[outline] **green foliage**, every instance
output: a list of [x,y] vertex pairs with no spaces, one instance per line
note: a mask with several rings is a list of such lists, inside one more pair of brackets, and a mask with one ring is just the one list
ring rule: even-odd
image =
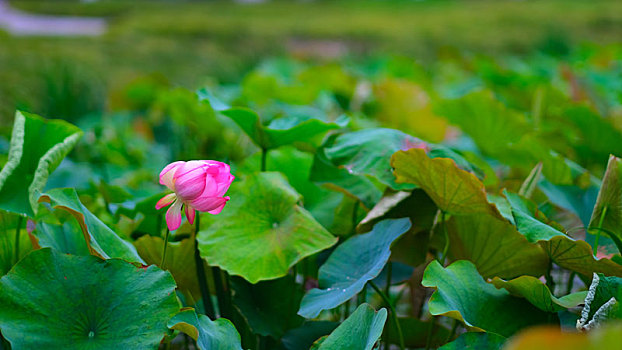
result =
[[233,325],[229,320],[221,318],[213,321],[204,315],[198,315],[195,310],[184,310],[176,315],[168,321],[168,327],[172,329],[179,330],[187,334],[195,340],[200,350],[242,350],[240,342],[240,336]]
[[300,195],[292,188],[282,174],[269,172],[250,175],[243,180],[235,182],[228,193],[233,199],[226,211],[208,225],[198,235],[199,245],[202,255],[210,265],[220,267],[231,274],[241,276],[253,283],[263,280],[274,279],[286,275],[290,267],[302,259],[333,245],[337,240],[314,220],[310,213],[298,205]]
[[38,197],[43,189],[50,174],[60,163],[73,147],[81,136],[82,132],[74,126],[61,120],[54,120],[48,121],[36,115],[18,111],[15,116],[15,120],[12,133],[8,160],[0,172],[0,209],[14,213],[31,217],[36,214]]
[[328,336],[318,341],[319,344],[314,347],[320,350],[335,349],[354,349],[369,350],[373,349],[382,332],[387,316],[387,312],[385,308],[376,312],[369,304],[362,304],[357,310]]
[[73,256],[57,252],[47,247],[30,253],[8,274],[0,279],[0,326],[3,336],[10,342],[13,349],[28,349],[41,346],[52,349],[71,348],[82,349],[124,347],[139,349],[154,349],[168,333],[166,322],[180,310],[174,294],[175,284],[171,275],[155,267],[138,267],[118,259],[104,260],[94,256]]
[[439,348],[439,350],[447,350],[470,349],[495,350],[501,349],[507,338],[491,333],[467,332],[462,334],[455,340]]
[[[587,24],[603,43],[612,38],[615,6],[607,2],[557,4],[552,0],[524,3],[500,2],[464,5],[460,2],[271,2],[251,6],[228,2],[127,2],[102,0],[91,4],[26,5],[47,11],[111,15],[109,34],[95,38],[32,38],[0,34],[0,81],[0,114],[15,104],[4,102],[7,91],[23,110],[36,110],[74,122],[86,135],[78,144],[78,127],[18,112],[12,138],[0,136],[0,159],[6,163],[0,175],[0,289],[0,348],[80,348],[90,321],[97,322],[92,341],[114,336],[114,342],[90,344],[98,348],[188,348],[215,349],[262,349],[483,348],[594,347],[619,348],[611,332],[620,316],[620,151],[622,87],[619,83],[621,45],[571,45]],[[230,199],[219,215],[199,213],[193,225],[186,219],[174,233],[166,232],[165,209],[154,208],[166,189],[158,183],[158,174],[168,162],[209,158],[230,164],[235,180],[225,195]],[[502,52],[521,50],[528,42],[541,48],[526,54],[506,56]],[[265,52],[278,52],[278,56],[251,67]],[[490,57],[471,37],[497,51]],[[404,56],[375,55],[378,47]],[[543,21],[548,34],[533,34]],[[487,13],[503,14],[499,24]],[[546,323],[548,330],[525,330]],[[165,302],[148,303],[155,294]],[[412,55],[422,49],[432,55]],[[569,334],[575,326],[584,334]]]
[[303,297],[298,313],[302,316],[308,318],[317,317],[322,310],[335,308],[350,299],[362,290],[368,281],[379,275],[390,256],[390,245],[411,227],[410,220],[404,219],[385,220],[376,224],[371,232],[353,237],[335,249],[325,264],[319,268],[319,289],[312,289]]
[[422,283],[425,287],[434,287],[436,290],[430,300],[429,306],[431,315],[444,315],[463,322],[469,329],[494,333],[501,336],[508,337],[528,326],[546,322],[547,315],[523,299],[514,297],[504,290],[499,290],[481,278],[473,264],[464,260],[455,262],[445,269],[436,261],[431,262],[426,269]]
[[106,259],[112,257],[121,258],[127,261],[143,263],[134,246],[121,238],[83,205],[74,189],[64,188],[66,189],[55,189],[41,195],[39,201],[49,203],[54,208],[66,211],[76,219],[79,225],[89,251],[92,254]]

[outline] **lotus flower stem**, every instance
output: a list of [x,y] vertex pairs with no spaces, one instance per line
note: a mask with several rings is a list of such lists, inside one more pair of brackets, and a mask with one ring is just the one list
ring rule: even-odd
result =
[[195,247],[194,254],[196,269],[197,277],[201,294],[203,301],[205,314],[213,320],[215,319],[215,315],[214,308],[210,295],[205,274],[204,264],[199,251],[198,246],[198,242],[196,238],[198,234],[200,226],[200,215],[196,215],[195,224]]
[[604,206],[600,217],[595,240],[593,248],[593,252],[594,256],[596,256],[598,247],[599,239],[602,229],[602,227],[607,210],[607,206]]
[[19,250],[20,252],[20,245],[19,247],[20,241],[20,236],[21,228],[23,220],[23,218],[21,215],[18,217],[18,221],[15,236],[15,262],[17,263],[19,260],[20,255]]
[[167,228],[165,236],[163,251],[162,258],[161,262],[160,267],[162,270],[165,270],[165,261],[167,249],[168,242],[169,238],[170,230]]
[[394,307],[390,301],[387,295],[371,280],[367,283],[369,283],[376,292],[383,300],[387,305],[390,310],[390,313],[394,323],[395,323],[398,334],[400,345],[400,350],[405,350],[405,346],[404,339],[401,327]]

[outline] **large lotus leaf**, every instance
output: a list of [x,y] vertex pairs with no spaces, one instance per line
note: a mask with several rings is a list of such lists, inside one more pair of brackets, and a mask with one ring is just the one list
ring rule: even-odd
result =
[[592,331],[583,333],[570,333],[559,329],[559,327],[539,327],[527,330],[508,340],[503,349],[506,350],[549,350],[553,349],[576,350],[591,350],[618,349],[622,348],[622,340],[620,336],[622,333],[622,323],[612,323],[603,325],[603,326]]
[[609,275],[622,276],[622,265],[618,264],[612,260],[604,258],[600,259],[595,259],[592,252],[592,248],[587,242],[580,240],[575,240],[567,236],[555,228],[544,223],[536,218],[537,215],[543,220],[547,220],[537,209],[533,203],[515,194],[505,191],[504,193],[512,207],[512,213],[514,217],[518,231],[526,237],[531,242],[537,242],[541,245],[552,260],[558,265],[564,268],[589,276],[596,272],[600,272]]
[[38,247],[49,247],[63,253],[75,255],[89,255],[90,251],[79,226],[70,222],[66,222],[62,225],[50,224],[43,222],[39,222],[36,226],[35,230],[30,234],[36,239]]
[[161,266],[164,243],[163,238],[146,235],[136,240],[134,244],[139,254],[148,265],[155,265],[169,271],[172,275],[179,289],[189,301],[197,301],[201,298],[200,289],[197,280],[196,267],[194,259],[194,240],[189,238],[176,242],[168,242],[164,267]]
[[541,310],[549,312],[556,312],[561,310],[575,307],[583,303],[587,292],[580,292],[574,293],[558,298],[553,295],[548,287],[537,278],[530,276],[522,276],[511,280],[506,281],[496,277],[492,280],[492,284],[499,289],[503,288],[508,291],[513,295],[526,298],[530,302]]
[[332,246],[337,240],[329,233],[304,209],[296,204],[300,199],[300,195],[291,187],[280,173],[267,172],[249,176],[242,181],[235,181],[228,193],[231,199],[221,214],[211,217],[211,225],[200,232],[198,238],[201,254],[210,265],[220,267],[233,275],[240,275],[252,283],[284,276],[288,273],[289,268],[304,258]]
[[365,207],[371,208],[379,201],[383,194],[379,186],[368,177],[351,173],[347,169],[336,166],[328,159],[325,153],[325,148],[332,143],[334,139],[338,135],[328,136],[323,147],[316,150],[310,175],[310,180],[314,182],[342,192],[356,199],[360,200]]
[[0,326],[3,336],[10,342],[14,350],[27,349],[156,349],[168,330],[166,326],[167,321],[180,310],[174,291],[176,286],[171,275],[155,267],[138,267],[118,259],[103,260],[94,256],[73,256],[44,248],[32,252],[23,259],[5,276],[0,279]]
[[549,240],[554,237],[559,236],[565,236],[563,232],[541,221],[547,218],[539,211],[534,203],[516,194],[504,190],[503,193],[510,204],[513,217],[517,228],[530,242],[535,242],[543,240]]
[[590,231],[596,234],[600,228],[602,234],[607,234],[616,244],[620,252],[622,252],[622,159],[611,155],[608,164],[602,183],[592,214],[589,224]]
[[406,130],[424,138],[436,142],[442,141],[445,135],[448,124],[445,119],[434,114],[432,110],[431,100],[428,94],[423,87],[405,79],[384,79],[374,85],[374,95],[377,106],[377,112],[376,116],[383,124],[392,126],[399,129]]
[[622,154],[622,132],[612,124],[613,118],[603,118],[595,111],[586,106],[574,107],[566,109],[563,113],[563,122],[565,128],[569,122],[575,125],[576,131],[579,135],[580,140],[574,139],[568,144],[574,147],[582,164],[597,161],[606,157],[611,153],[618,154]]
[[222,318],[217,319],[213,321],[204,315],[197,315],[195,310],[191,309],[182,311],[169,320],[168,327],[172,329],[179,330],[187,334],[195,340],[200,350],[242,350],[241,341],[240,336],[235,327],[229,320]]
[[[287,178],[291,186],[301,195],[304,206],[324,227],[329,228],[334,221],[341,219],[335,216],[335,204],[343,198],[343,194],[330,190],[312,182],[309,178],[314,156],[306,152],[303,152],[291,146],[285,146],[270,151],[267,156],[266,162],[268,171],[273,170],[277,170],[283,173]],[[247,158],[241,166],[237,168],[237,173],[250,173],[254,172],[260,168],[261,155],[257,152],[254,156]]]
[[290,144],[310,143],[315,145],[327,131],[344,127],[349,123],[348,117],[341,117],[334,121],[326,121],[318,118],[295,115],[275,119],[271,121],[269,125],[263,125],[258,114],[249,109],[243,108],[233,108],[221,111],[221,113],[235,121],[240,127],[253,141],[257,146],[263,149],[271,149]]
[[602,258],[598,259],[593,256],[592,248],[587,242],[579,240],[574,240],[565,236],[558,236],[540,243],[553,261],[559,266],[582,274],[588,276],[596,272],[600,272],[609,275],[622,277],[622,266],[608,258]]
[[398,130],[378,128],[379,129],[367,129],[340,135],[335,138],[333,143],[324,149],[325,154],[327,158],[332,164],[345,169],[350,173],[356,175],[366,175],[374,177],[384,184],[395,189],[409,189],[415,187],[411,184],[397,184],[393,175],[390,163],[390,156],[398,150],[407,149],[417,144],[423,142]]
[[466,349],[481,350],[497,350],[501,349],[506,340],[506,338],[496,334],[492,333],[471,332],[467,332],[462,334],[457,338],[451,342],[439,348],[439,350],[462,350]]
[[46,120],[36,115],[18,111],[15,117],[11,140],[8,160],[0,172],[0,209],[19,214],[34,217],[37,209],[37,200],[47,181],[49,174],[56,168],[77,142],[83,133],[78,128],[62,120]]
[[470,261],[460,260],[444,268],[436,261],[432,261],[425,270],[422,282],[423,286],[437,288],[429,301],[429,310],[432,315],[444,315],[462,321],[469,329],[495,333],[502,336],[507,337],[526,327],[546,322],[548,317],[547,313],[541,311],[524,299],[515,297],[505,290],[499,290],[487,282],[479,275],[475,266]]
[[406,151],[398,151],[391,157],[391,164],[398,183],[410,183],[421,187],[432,199],[440,209],[450,214],[461,215],[479,213],[487,213],[502,219],[501,215],[494,205],[488,202],[484,186],[480,180],[473,174],[459,168],[453,159],[445,158],[430,158],[423,149],[414,148]]
[[326,262],[319,270],[319,288],[312,289],[303,297],[298,314],[307,318],[314,318],[323,310],[335,308],[351,298],[362,290],[367,282],[379,275],[391,254],[390,248],[391,244],[411,227],[410,221],[407,217],[402,219],[387,219],[376,224],[370,233],[354,236],[336,248]]
[[263,281],[256,284],[251,284],[242,279],[237,279],[233,280],[233,289],[235,290],[234,303],[246,320],[252,331],[257,334],[267,336],[271,336],[278,339],[289,329],[299,326],[304,320],[296,314],[297,309],[303,294],[303,292],[292,276],[288,275],[275,280],[267,281]]
[[368,304],[362,304],[338,327],[327,337],[321,343],[317,349],[322,350],[347,349],[354,350],[372,350],[382,333],[387,317],[387,309],[381,309],[377,312]]
[[296,328],[289,331],[280,339],[285,349],[290,350],[308,350],[316,340],[331,333],[339,324],[338,322],[322,321],[309,321],[304,323],[301,327]]
[[70,213],[77,221],[81,229],[90,252],[95,255],[105,258],[121,258],[128,261],[144,263],[136,251],[132,244],[122,239],[113,231],[93,214],[81,203],[75,190],[70,188],[54,189],[41,195],[39,201],[49,203],[55,208],[64,210]]
[[[518,162],[512,158],[512,154],[520,152],[513,152],[520,143],[521,139],[533,129],[527,122],[524,116],[517,112],[509,109],[496,99],[490,91],[473,92],[457,100],[444,100],[437,104],[436,112],[440,115],[445,116],[448,120],[470,136],[484,154],[505,161]],[[517,151],[525,151],[521,149]]]
[[486,278],[498,276],[504,278],[511,278],[522,275],[540,276],[547,270],[549,260],[543,249],[537,244],[528,242],[526,238],[517,231],[515,227],[506,221],[487,214],[474,214],[465,216],[454,216],[447,222],[450,241],[450,257],[454,260],[468,260],[474,263],[481,275]]

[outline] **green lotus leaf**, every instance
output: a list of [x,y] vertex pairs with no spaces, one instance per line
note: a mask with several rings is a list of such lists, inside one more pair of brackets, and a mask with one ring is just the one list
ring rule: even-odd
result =
[[[314,156],[306,152],[303,152],[291,146],[285,146],[272,150],[268,153],[266,158],[267,170],[277,170],[284,174],[293,188],[301,195],[304,206],[324,227],[330,228],[332,224],[340,219],[335,213],[335,208],[338,202],[343,198],[343,194],[328,189],[318,185],[309,179]],[[237,168],[237,173],[251,173],[260,168],[261,154],[258,153],[246,159],[242,165]]]
[[242,279],[234,279],[232,284],[235,291],[234,299],[234,303],[246,320],[253,333],[278,339],[289,329],[299,326],[304,320],[296,314],[297,309],[303,294],[303,292],[292,276],[289,275],[278,279],[269,281],[263,281],[256,284],[251,284]]
[[329,334],[339,326],[339,322],[323,321],[307,321],[300,327],[288,331],[281,339],[283,346],[288,350],[308,350],[316,340]]
[[[197,280],[196,267],[194,259],[194,240],[189,237],[178,242],[168,242],[164,266],[161,266],[164,243],[163,239],[159,237],[144,235],[134,242],[136,248],[138,253],[148,265],[155,265],[170,272],[175,280],[178,288],[184,295],[188,301],[192,304],[201,298],[200,289]],[[211,270],[206,268],[206,274],[210,274]],[[206,277],[208,281],[211,275]]]
[[13,349],[116,349],[120,348],[135,349],[157,349],[161,341],[168,332],[166,322],[180,310],[174,291],[176,286],[171,275],[155,267],[137,267],[127,262],[117,259],[102,260],[94,256],[72,256],[44,248],[32,252],[23,259],[6,275],[0,279],[0,326],[3,336],[10,342]]
[[598,326],[604,321],[611,319],[622,319],[622,309],[619,304],[622,300],[622,278],[616,277],[608,277],[601,274],[594,274],[593,279],[588,291],[585,296],[584,305],[580,318],[577,322],[577,328],[584,330],[589,330]]
[[492,280],[492,284],[499,289],[503,288],[508,291],[513,295],[523,297],[540,309],[547,312],[557,312],[566,309],[575,307],[584,302],[587,292],[580,292],[574,293],[558,298],[553,295],[548,287],[541,281],[537,278],[530,276],[523,276],[507,281],[496,277]]
[[406,183],[399,184],[395,182],[390,163],[390,156],[397,151],[402,149],[406,149],[417,143],[422,142],[416,138],[397,130],[379,128],[377,129],[367,129],[343,134],[336,137],[331,145],[325,147],[324,151],[328,160],[334,165],[347,170],[350,174],[359,175],[366,175],[374,177],[382,183],[396,190],[405,189],[412,189],[414,185]]
[[504,191],[505,195],[512,207],[512,213],[514,217],[518,231],[522,234],[531,242],[538,242],[549,256],[557,265],[590,277],[594,272],[600,272],[609,275],[622,277],[622,265],[619,264],[607,258],[597,259],[593,256],[592,247],[585,241],[572,239],[557,229],[546,224],[535,217],[538,216],[543,220],[547,220],[537,209],[534,204],[528,200],[510,192]]
[[506,341],[506,338],[496,334],[492,333],[471,332],[467,332],[462,334],[457,338],[451,342],[439,348],[439,350],[462,350],[466,349],[481,350],[500,350]]
[[322,350],[346,349],[357,350],[372,350],[382,333],[387,317],[387,313],[386,309],[381,309],[377,312],[368,304],[362,304],[339,326],[327,337],[325,337],[317,349]]
[[63,253],[75,255],[89,255],[90,251],[80,228],[77,224],[70,221],[65,223],[62,225],[50,224],[43,222],[38,222],[32,235],[37,241],[37,245],[40,247],[49,247]]
[[75,190],[70,188],[54,189],[41,195],[39,201],[49,203],[52,207],[66,211],[72,215],[77,221],[81,229],[88,248],[91,254],[104,258],[120,258],[132,262],[145,263],[140,257],[132,244],[126,241],[121,238],[98,218],[93,214],[81,203]]
[[503,193],[510,204],[513,217],[517,228],[530,242],[547,241],[554,237],[561,236],[566,236],[563,232],[541,221],[547,218],[539,211],[534,203],[516,194],[504,190]]
[[387,262],[391,253],[390,248],[392,243],[411,227],[410,221],[407,217],[402,219],[387,219],[376,224],[371,232],[354,236],[336,248],[325,263],[320,267],[318,275],[319,287],[311,290],[303,297],[298,314],[307,318],[317,317],[322,310],[335,308],[350,299],[362,290],[368,281],[378,276]]
[[531,136],[533,128],[528,124],[524,116],[518,112],[508,108],[494,97],[492,93],[486,90],[471,93],[459,99],[441,101],[436,105],[435,112],[443,116],[471,137],[478,147],[485,155],[493,157],[512,165],[529,164],[535,157],[532,150],[545,148],[536,139],[530,137],[531,144],[522,142],[526,136]]
[[405,151],[398,151],[391,157],[391,163],[398,183],[410,183],[421,187],[436,204],[438,208],[450,214],[460,215],[480,213],[486,213],[504,219],[495,206],[488,202],[484,186],[480,180],[473,174],[459,168],[453,159],[445,158],[430,158],[423,149],[415,149]]
[[31,217],[36,214],[38,198],[45,185],[50,173],[56,168],[77,142],[82,134],[80,129],[62,120],[46,120],[36,115],[18,111],[15,116],[8,160],[0,172],[0,209],[14,213]]
[[363,205],[368,208],[372,208],[381,198],[383,193],[379,185],[375,183],[368,177],[351,173],[347,169],[336,166],[328,159],[325,153],[326,146],[331,144],[337,135],[328,136],[323,147],[318,148],[315,154],[310,174],[310,180],[314,182],[342,192],[356,199],[360,200]]
[[280,173],[267,172],[249,176],[243,180],[234,182],[227,194],[232,198],[222,213],[204,221],[209,225],[200,232],[198,238],[201,254],[211,266],[219,266],[231,274],[241,276],[253,283],[263,280],[275,279],[286,275],[290,267],[306,257],[328,248],[336,242],[336,238],[329,233],[303,208],[296,204],[301,196],[291,187]]
[[465,260],[460,260],[444,268],[436,261],[432,261],[425,270],[422,282],[423,286],[437,288],[429,301],[429,309],[431,314],[436,316],[441,315],[453,318],[462,322],[471,330],[489,332],[508,337],[525,327],[547,322],[548,314],[540,310],[524,299],[515,297],[505,290],[500,290],[485,281],[479,274],[474,264]]
[[545,252],[538,244],[528,242],[526,238],[517,231],[515,227],[506,221],[487,214],[474,214],[465,216],[453,216],[447,223],[450,241],[449,250],[450,257],[454,260],[468,260],[475,264],[480,274],[485,278],[489,278],[497,276],[503,278],[511,278],[522,275],[540,276],[547,271],[549,259]]
[[334,121],[328,121],[313,117],[298,115],[293,115],[272,120],[269,125],[263,125],[258,114],[250,109],[235,107],[221,111],[222,114],[232,119],[251,139],[259,147],[266,150],[276,148],[285,145],[294,144],[309,143],[317,145],[323,135],[330,130],[342,128],[346,126],[349,121],[347,117],[341,117]]
[[620,252],[622,252],[622,159],[611,155],[609,159],[607,167],[592,215],[588,226],[591,232],[595,234],[600,229],[602,234],[606,234],[614,241]]
[[586,189],[573,185],[556,185],[544,179],[539,182],[538,187],[549,199],[552,203],[575,214],[581,221],[586,228],[589,224],[590,217],[594,207],[599,189],[597,186],[590,186]]
[[[429,343],[432,348],[435,348],[445,343],[450,336],[450,330],[444,326],[437,323],[435,327],[431,324],[437,320],[434,319],[425,321],[415,318],[398,317],[398,321],[402,330],[404,339],[405,346],[408,348],[425,348],[426,344],[428,344],[428,338],[430,335],[430,327],[433,327]],[[398,332],[392,317],[386,321],[390,331],[387,333],[391,344],[400,345],[399,341]]]
[[198,315],[194,309],[184,310],[173,317],[168,323],[168,327],[172,329],[178,330],[190,336],[197,342],[197,346],[202,350],[242,350],[241,341],[240,336],[235,327],[229,320],[222,318],[217,319],[213,321],[204,315]]

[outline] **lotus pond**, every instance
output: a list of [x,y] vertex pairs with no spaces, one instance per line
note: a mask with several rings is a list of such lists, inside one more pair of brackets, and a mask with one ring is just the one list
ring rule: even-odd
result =
[[0,349],[232,349],[327,350],[350,349],[619,349],[622,345],[622,255],[622,46],[581,46],[564,56],[541,53],[520,57],[492,57],[449,52],[426,66],[400,56],[316,63],[288,58],[265,60],[236,84],[209,83],[197,91],[167,86],[151,76],[135,80],[113,99],[122,111],[88,115],[70,122],[17,110],[11,133],[0,143],[3,153],[0,188]]

